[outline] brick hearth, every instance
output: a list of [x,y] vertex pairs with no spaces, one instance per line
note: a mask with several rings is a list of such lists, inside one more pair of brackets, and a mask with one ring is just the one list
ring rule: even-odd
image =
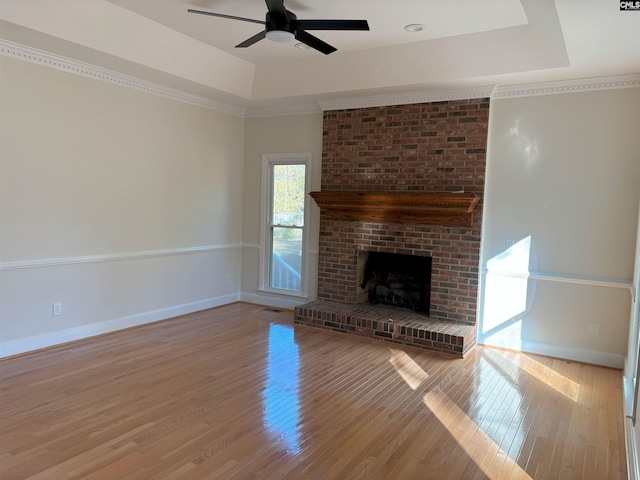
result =
[[339,332],[380,339],[390,342],[423,348],[459,356],[464,355],[476,343],[476,332],[474,326],[428,318],[402,308],[361,303],[349,305],[319,300],[297,308],[295,313],[294,322],[299,324],[324,328]]
[[[469,227],[457,227],[332,220],[321,214],[317,297],[319,301],[296,309],[296,321],[300,323],[362,334],[369,333],[375,338],[391,338],[383,333],[392,333],[395,341],[461,354],[466,352],[475,342],[475,333],[482,210],[482,198],[475,210],[473,225]],[[483,196],[489,103],[487,99],[466,100],[324,112],[323,157],[321,191],[339,190],[429,192],[451,192],[462,191]],[[381,307],[356,303],[357,255],[358,250],[386,252],[432,257],[432,285],[430,318],[414,318],[415,314],[408,312],[410,322],[423,322],[423,328],[401,324],[394,320],[392,330],[374,310]],[[427,340],[427,332],[438,341],[439,335],[452,335],[445,329],[471,327],[445,347],[433,346],[433,339]],[[382,323],[382,329],[356,325],[361,320]],[[410,340],[401,331],[403,326],[411,329]],[[320,325],[317,319],[337,325]],[[346,321],[330,320],[331,315]],[[361,318],[361,311],[367,311],[365,317]],[[354,332],[351,327],[364,330]]]

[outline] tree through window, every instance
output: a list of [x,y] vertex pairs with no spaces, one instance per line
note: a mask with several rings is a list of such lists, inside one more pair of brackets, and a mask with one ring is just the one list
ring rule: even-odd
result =
[[265,167],[262,172],[266,175],[266,214],[265,228],[263,232],[263,274],[261,279],[263,288],[290,294],[304,294],[304,276],[306,260],[306,234],[307,179],[310,159],[310,154],[298,154],[293,156],[289,155],[264,155]]

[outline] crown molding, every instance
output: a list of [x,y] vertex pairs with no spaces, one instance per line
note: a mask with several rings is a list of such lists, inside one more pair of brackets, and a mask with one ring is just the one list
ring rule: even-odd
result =
[[523,97],[640,87],[640,73],[552,82],[506,86],[488,86],[446,91],[424,91],[324,100],[319,100],[314,103],[281,107],[241,107],[190,94],[182,91],[133,77],[5,40],[0,38],[0,55],[22,60],[146,93],[244,118],[258,118],[315,114],[323,111],[448,101],[484,98],[495,100]]
[[275,117],[315,114],[322,113],[322,109],[316,104],[303,104],[305,105],[300,105],[281,107],[264,107],[260,108],[256,107],[247,107],[245,117],[250,118]]
[[611,76],[562,81],[531,84],[510,86],[496,86],[490,98],[498,100],[507,98],[536,96],[591,91],[640,87],[640,74],[630,74],[626,75]]
[[437,92],[429,91],[362,97],[356,97],[334,100],[322,100],[316,102],[323,111],[397,105],[484,98],[499,99],[592,91],[640,87],[640,74],[623,75],[580,79],[509,86],[489,86],[458,90]]
[[164,86],[95,66],[5,40],[0,38],[0,55],[22,60],[78,75],[169,99],[241,117],[245,116],[245,108],[231,105],[190,94],[179,90]]
[[323,111],[362,108],[408,104],[426,103],[457,100],[461,100],[483,98],[489,98],[494,90],[493,85],[460,90],[444,91],[436,92],[432,91],[416,92],[360,97],[356,97],[333,100],[322,100],[316,102]]

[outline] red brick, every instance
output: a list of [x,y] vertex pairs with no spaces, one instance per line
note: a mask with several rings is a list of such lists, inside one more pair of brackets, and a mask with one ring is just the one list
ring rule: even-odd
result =
[[[483,99],[467,100],[325,112],[324,119],[322,177],[322,190],[337,189],[393,191],[449,191],[462,188],[468,192],[483,194],[489,102]],[[330,221],[321,218],[319,260],[318,297],[346,303],[355,303],[356,258],[358,249],[433,256],[433,276],[432,315],[465,323],[475,323],[480,234],[482,209],[477,207],[473,227],[456,228],[422,225],[399,225]],[[468,308],[461,308],[468,301]]]

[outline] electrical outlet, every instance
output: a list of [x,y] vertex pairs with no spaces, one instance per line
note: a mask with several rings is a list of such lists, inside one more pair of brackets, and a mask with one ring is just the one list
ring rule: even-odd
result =
[[589,335],[594,336],[599,336],[600,332],[600,324],[598,323],[589,323],[588,331]]
[[232,283],[232,277],[229,273],[226,277],[226,284],[230,284],[229,285]]
[[53,316],[57,316],[61,315],[62,311],[61,312],[62,306],[62,304],[60,303],[54,303],[52,312]]

